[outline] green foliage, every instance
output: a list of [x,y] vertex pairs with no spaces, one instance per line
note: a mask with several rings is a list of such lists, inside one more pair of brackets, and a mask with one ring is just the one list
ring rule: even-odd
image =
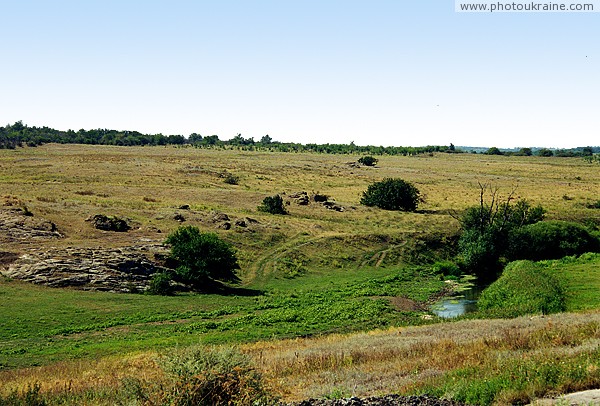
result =
[[185,226],[178,229],[167,237],[165,243],[171,245],[171,258],[177,261],[179,265],[175,271],[177,276],[184,282],[192,285],[197,288],[205,287],[213,280],[232,282],[239,281],[234,271],[239,268],[234,250],[230,244],[220,239],[216,233],[201,233],[198,228],[193,226]]
[[458,277],[462,275],[462,272],[458,265],[453,262],[449,261],[439,261],[434,263],[432,267],[433,271],[437,274],[445,276],[449,276]]
[[485,154],[490,155],[504,155],[504,154],[501,150],[496,147],[490,147],[485,153]]
[[389,210],[416,211],[420,198],[420,191],[411,183],[398,178],[387,178],[382,181],[371,184],[363,194],[360,202],[365,205],[378,207],[382,209]]
[[378,160],[372,156],[364,156],[358,159],[358,163],[359,163],[366,166],[373,166],[377,164]]
[[167,296],[171,295],[175,292],[171,283],[173,277],[167,272],[160,272],[153,275],[151,279],[147,292],[148,294],[157,295]]
[[[480,185],[481,190],[480,197],[480,204],[466,210],[460,220],[462,230],[459,240],[459,253],[465,268],[483,277],[494,277],[502,267],[502,259],[506,254],[509,244],[511,232],[529,224],[537,223],[544,218],[545,210],[540,206],[533,207],[525,200],[519,200],[512,204],[510,196],[505,202],[498,202],[497,190],[488,190],[487,185]],[[486,203],[485,192],[490,194],[490,201]]]
[[288,213],[284,206],[283,198],[279,195],[273,195],[275,196],[270,196],[263,199],[262,204],[258,206],[258,210],[264,212],[272,214],[280,214],[284,215]]
[[158,362],[162,367],[172,378],[172,386],[163,393],[163,403],[175,405],[249,405],[265,404],[269,399],[262,377],[252,366],[249,357],[234,348],[217,348],[200,346],[189,348],[161,358]]
[[515,229],[510,232],[507,256],[510,260],[523,259],[533,260],[558,259],[567,256],[576,255],[580,255],[586,252],[596,252],[600,251],[600,241],[595,237],[584,227],[576,223],[561,221],[546,221],[528,225]]
[[547,314],[559,312],[566,310],[563,288],[555,277],[545,271],[541,265],[528,261],[516,261],[507,265],[499,279],[483,291],[477,305],[481,311],[490,313],[496,317],[515,317],[530,314]]

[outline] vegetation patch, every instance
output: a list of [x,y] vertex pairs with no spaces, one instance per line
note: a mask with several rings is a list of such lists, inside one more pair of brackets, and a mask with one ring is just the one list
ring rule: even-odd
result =
[[479,309],[486,314],[496,317],[515,317],[530,314],[547,314],[560,312],[566,310],[564,291],[559,282],[554,276],[544,271],[543,267],[529,261],[516,261],[507,265],[499,279],[483,291],[478,302]]

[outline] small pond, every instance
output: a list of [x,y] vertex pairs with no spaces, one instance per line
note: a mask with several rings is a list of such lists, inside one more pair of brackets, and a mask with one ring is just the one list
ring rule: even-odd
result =
[[456,294],[450,297],[446,297],[438,301],[431,306],[431,311],[439,317],[444,318],[452,318],[477,311],[477,301],[485,286],[478,286],[471,281],[461,283],[461,287]]

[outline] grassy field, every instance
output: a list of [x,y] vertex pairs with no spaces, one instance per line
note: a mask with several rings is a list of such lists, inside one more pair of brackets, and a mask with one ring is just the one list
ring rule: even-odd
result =
[[[505,197],[515,188],[515,194],[547,209],[549,218],[600,224],[600,210],[586,207],[600,200],[600,170],[577,158],[506,157],[465,154],[438,154],[409,157],[379,157],[378,168],[349,166],[360,156],[256,152],[164,147],[125,147],[62,145],[0,151],[0,196],[6,204],[25,205],[34,215],[55,222],[64,239],[41,241],[13,241],[0,236],[1,251],[22,254],[30,248],[56,250],[70,246],[111,247],[160,242],[181,224],[172,217],[178,213],[203,230],[214,231],[237,247],[242,285],[227,296],[183,294],[173,297],[117,294],[46,288],[0,278],[0,386],[6,392],[44,378],[43,390],[52,392],[71,384],[74,393],[93,393],[90,404],[98,403],[98,392],[119,386],[122,378],[135,374],[151,377],[160,375],[153,360],[155,351],[198,344],[241,344],[285,400],[308,396],[421,390],[416,378],[449,395],[463,389],[449,387],[448,380],[501,370],[497,360],[500,353],[516,357],[521,353],[502,347],[503,331],[518,331],[523,322],[467,321],[400,330],[401,326],[438,322],[427,313],[426,305],[448,286],[430,271],[432,261],[447,258],[459,224],[453,216],[479,201],[479,183],[492,184]],[[568,311],[598,310],[598,258],[546,263],[567,288]],[[359,205],[360,196],[370,183],[386,177],[399,177],[414,183],[426,199],[416,213],[389,212]],[[582,316],[562,315],[559,333],[586,330],[580,341],[582,358],[573,367],[592,371],[573,386],[597,385],[598,355],[588,348],[599,341],[596,311]],[[273,216],[256,210],[263,198],[280,192],[288,195],[301,191],[324,193],[346,209],[339,213],[314,203],[304,207],[291,202],[288,216]],[[116,215],[130,219],[135,228],[126,234],[95,230],[85,219],[95,214]],[[415,369],[400,370],[396,378],[375,383],[379,369],[367,366],[378,362],[391,371],[405,354],[414,354]],[[417,366],[433,358],[446,346],[457,357],[464,357],[463,369]],[[219,229],[212,217],[223,212],[232,219],[253,218],[258,223],[250,228]],[[531,360],[546,359],[567,351],[568,343],[548,351],[530,340]],[[409,352],[395,355],[377,349],[379,336],[394,337]],[[355,337],[374,338],[362,355],[343,348]],[[464,345],[449,338],[465,327],[474,331],[470,342]],[[304,372],[286,364],[293,353],[299,363],[322,362],[320,367],[306,366]],[[435,330],[431,341],[411,349],[420,340],[404,342],[406,335],[424,336]],[[519,394],[565,389],[560,384],[524,389]],[[363,335],[318,335],[371,330],[379,327],[385,330]],[[490,348],[483,350],[486,329],[496,331]],[[237,186],[223,182],[226,172],[240,177]],[[534,329],[555,331],[544,320]],[[331,350],[308,350],[331,342]],[[322,387],[310,384],[318,378],[324,382]],[[100,372],[104,383],[94,386]],[[456,333],[446,333],[456,325]]]

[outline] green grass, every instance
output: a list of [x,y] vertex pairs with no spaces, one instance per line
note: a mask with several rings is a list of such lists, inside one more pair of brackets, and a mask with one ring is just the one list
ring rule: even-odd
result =
[[[0,307],[2,311],[3,327],[0,331],[0,366],[4,369],[45,364],[61,360],[83,357],[92,357],[202,342],[209,343],[244,342],[270,338],[302,336],[333,332],[344,332],[381,327],[392,324],[403,325],[420,322],[419,314],[397,311],[391,306],[389,298],[403,296],[416,301],[426,301],[443,287],[443,282],[424,269],[376,268],[366,267],[362,269],[308,275],[298,279],[275,278],[252,296],[232,295],[228,296],[184,294],[172,297],[85,292],[63,289],[50,289],[16,282],[0,281]],[[254,292],[247,288],[239,294]]]

